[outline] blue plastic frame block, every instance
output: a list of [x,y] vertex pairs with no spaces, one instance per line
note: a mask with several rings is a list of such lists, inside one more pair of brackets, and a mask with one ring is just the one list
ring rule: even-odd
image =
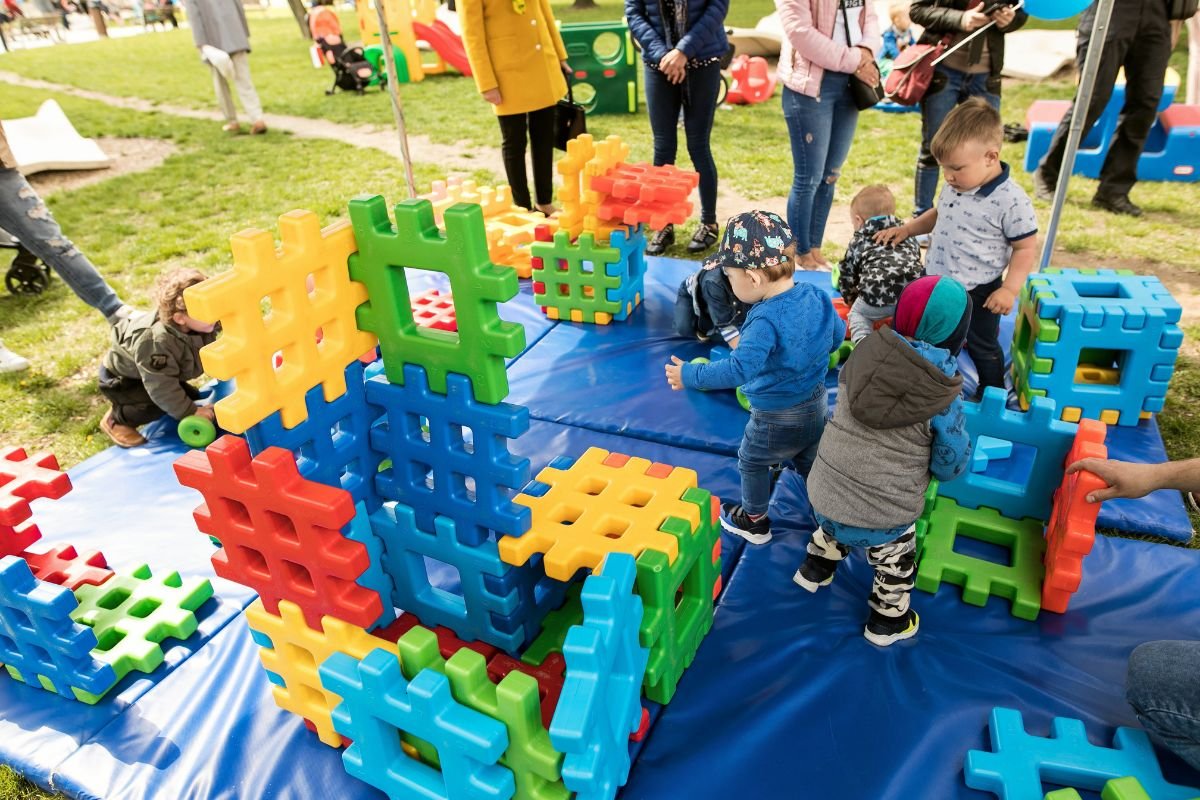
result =
[[[514,654],[536,635],[540,627],[542,611],[532,599],[533,591],[526,571],[501,561],[496,542],[488,540],[476,545],[464,544],[456,533],[454,521],[437,515],[432,534],[418,527],[412,509],[402,504],[387,503],[371,516],[372,527],[383,543],[385,570],[393,581],[393,604],[414,614],[427,626],[444,625],[465,641],[481,640]],[[460,578],[459,595],[431,585],[424,558],[435,559],[456,569]]]
[[371,425],[383,412],[368,405],[364,384],[364,364],[356,361],[345,369],[346,393],[328,402],[320,385],[306,392],[307,419],[292,429],[284,428],[280,413],[276,412],[247,430],[245,435],[254,457],[270,446],[277,446],[295,453],[299,473],[307,479],[347,490],[355,503],[364,502],[369,512],[378,508],[382,501],[376,492],[374,479],[381,457],[370,448],[369,433]]
[[566,787],[576,793],[578,800],[612,800],[627,780],[631,766],[627,739],[640,728],[641,714],[640,693],[650,652],[638,642],[643,613],[642,599],[635,594],[636,562],[629,554],[609,553],[599,572],[585,579],[581,595],[585,620],[568,631],[563,648],[567,669],[562,692],[549,729],[553,747],[565,754],[562,773]]
[[[415,797],[445,800],[508,800],[516,790],[512,772],[497,763],[508,746],[507,729],[500,722],[454,701],[448,679],[431,669],[423,669],[411,682],[404,679],[397,656],[381,649],[372,651],[361,661],[343,653],[334,653],[318,668],[323,686],[344,699],[332,712],[335,730],[353,742],[342,754],[347,773],[386,793],[391,799]],[[400,732],[410,733],[437,748],[441,770],[411,758],[402,750]]]
[[639,225],[631,230],[625,229],[616,229],[610,233],[609,246],[620,251],[620,259],[618,263],[605,265],[609,275],[620,275],[622,280],[619,288],[606,290],[608,299],[618,304],[620,309],[612,318],[616,321],[624,321],[642,301],[645,293],[644,282],[646,269],[645,250],[646,243],[643,226]]
[[347,539],[363,544],[368,553],[370,563],[368,567],[356,581],[358,585],[379,593],[382,600],[383,610],[380,616],[367,630],[371,630],[388,625],[397,618],[391,599],[394,595],[394,588],[391,577],[384,568],[384,545],[372,526],[368,509],[365,503],[359,501],[355,506],[355,515],[343,533]]
[[73,621],[70,615],[78,606],[75,595],[65,587],[37,580],[24,559],[14,556],[4,556],[0,561],[0,662],[15,679],[76,700],[75,688],[96,696],[103,695],[116,684],[117,676],[112,666],[101,662],[91,655],[98,642],[91,628]]
[[[1085,418],[1099,419],[1105,411],[1120,413],[1116,425],[1136,426],[1143,412],[1157,413],[1162,410],[1183,335],[1178,325],[1182,309],[1157,277],[1118,274],[1111,269],[1084,273],[1074,270],[1058,270],[1029,277],[1030,300],[1039,319],[1052,321],[1059,327],[1057,341],[1033,341],[1034,362],[1045,359],[1054,362],[1049,373],[1030,371],[1026,377],[1031,392],[1041,392],[1056,402],[1060,410],[1077,407]],[[1124,353],[1117,384],[1076,383],[1076,370],[1084,349],[1112,350]],[[1018,335],[1029,320],[1018,319]]]
[[986,436],[979,436],[975,443],[971,456],[972,460],[971,471],[977,473],[981,473],[986,471],[990,462],[1008,458],[1012,455],[1013,447],[1011,442],[996,439]]
[[367,380],[366,398],[385,413],[374,425],[370,434],[371,446],[392,465],[376,475],[376,487],[381,496],[414,509],[418,527],[432,531],[437,514],[451,518],[465,544],[477,545],[494,538],[490,531],[519,537],[531,527],[531,510],[512,502],[511,497],[530,477],[530,461],[510,455],[507,440],[521,437],[530,427],[527,408],[506,403],[487,405],[474,400],[469,379],[457,374],[446,375],[446,395],[432,392],[424,370],[414,365],[404,366],[405,385],[390,384],[382,375]]
[[1074,440],[1077,424],[1058,421],[1054,401],[1035,396],[1028,412],[1007,409],[1007,391],[994,387],[988,387],[980,403],[964,402],[964,415],[973,446],[981,435],[1034,448],[1034,454],[1025,486],[968,470],[958,478],[940,484],[939,495],[953,499],[961,506],[969,508],[987,507],[997,509],[1006,517],[1016,519],[1028,517],[1046,521],[1050,517],[1053,492],[1061,482],[1065,468],[1064,461]]
[[1139,729],[1117,727],[1113,749],[1089,743],[1083,722],[1077,719],[1053,718],[1051,737],[1045,738],[1026,734],[1021,712],[997,706],[991,711],[989,729],[992,752],[969,750],[964,767],[966,782],[969,787],[990,792],[1006,800],[1040,800],[1044,795],[1042,780],[1061,785],[1100,792],[1107,780],[1129,776],[1136,777],[1150,796],[1157,800],[1195,800],[1200,790],[1168,783],[1165,779],[1146,733]]

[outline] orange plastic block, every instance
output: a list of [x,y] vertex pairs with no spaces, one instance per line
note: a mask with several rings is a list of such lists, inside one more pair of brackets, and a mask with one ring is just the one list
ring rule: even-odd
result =
[[279,410],[284,427],[291,429],[306,419],[305,392],[321,384],[326,400],[332,401],[345,392],[344,368],[378,343],[375,336],[357,329],[355,309],[368,299],[364,285],[351,281],[346,259],[357,249],[351,225],[343,221],[322,230],[315,213],[295,210],[278,219],[282,246],[277,249],[273,237],[266,231],[246,230],[232,237],[233,269],[186,290],[185,298],[190,314],[198,319],[222,322],[223,336],[200,352],[206,372],[219,379],[236,379],[236,390],[215,405],[220,427],[238,434]]
[[[1106,484],[1100,477],[1090,472],[1082,471],[1064,477],[1063,482],[1055,492],[1050,520],[1046,529],[1045,574],[1042,595],[1042,609],[1062,613],[1066,611],[1072,594],[1078,590],[1082,576],[1082,561],[1094,545],[1096,521],[1101,504],[1087,502],[1088,493],[1105,488]],[[1081,420],[1073,445],[1066,458],[1066,466],[1086,457],[1107,458],[1105,443],[1106,425],[1095,420]]]
[[497,265],[513,267],[520,278],[529,278],[531,274],[531,254],[527,246],[535,239],[535,229],[548,223],[546,217],[539,212],[529,212],[516,209],[503,214],[485,218],[485,232],[487,236],[490,259]]
[[523,210],[513,204],[510,187],[505,184],[497,187],[479,186],[473,181],[452,177],[445,181],[433,181],[430,193],[419,197],[430,200],[433,207],[435,220],[439,227],[444,226],[443,214],[446,209],[458,202],[480,205],[486,219]]
[[556,580],[567,581],[581,568],[596,570],[609,552],[627,553],[635,557],[647,549],[663,552],[672,563],[678,555],[679,539],[658,529],[670,517],[680,517],[695,529],[701,525],[697,505],[681,499],[687,490],[698,486],[694,470],[664,465],[591,447],[573,464],[561,458],[542,470],[534,481],[513,502],[529,507],[533,513],[530,530],[520,537],[505,536],[497,544],[502,561],[522,566],[536,553],[543,553],[545,573]]
[[368,633],[363,629],[327,615],[322,620],[323,632],[308,628],[302,610],[291,601],[281,600],[278,605],[279,615],[272,614],[265,609],[261,599],[256,599],[245,611],[246,620],[261,647],[260,659],[264,668],[282,680],[283,685],[273,682],[272,693],[277,706],[310,721],[321,742],[334,747],[342,747],[343,739],[334,729],[331,712],[343,699],[324,687],[318,673],[319,667],[332,653],[342,652],[360,660],[377,648],[398,656],[398,649],[395,643]]

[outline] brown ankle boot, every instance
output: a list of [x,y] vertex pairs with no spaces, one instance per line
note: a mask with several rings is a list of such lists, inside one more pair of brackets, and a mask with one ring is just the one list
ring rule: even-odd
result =
[[131,448],[145,444],[147,440],[136,428],[115,422],[110,408],[100,420],[100,428],[117,446],[124,448]]

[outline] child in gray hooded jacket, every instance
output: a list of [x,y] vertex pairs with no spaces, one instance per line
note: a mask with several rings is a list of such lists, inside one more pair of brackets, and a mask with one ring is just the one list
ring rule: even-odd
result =
[[961,383],[956,361],[971,320],[971,303],[965,288],[953,278],[931,276],[916,280],[904,288],[897,302],[893,329],[886,326],[867,337],[856,348],[840,374],[837,407],[825,429],[807,485],[818,526],[807,548],[807,558],[792,579],[811,593],[828,584],[852,546],[867,547],[867,558],[875,573],[869,604],[871,611],[863,635],[874,644],[885,646],[917,634],[919,620],[909,603],[916,557],[915,522],[922,511],[930,477],[948,481],[960,475],[967,465],[970,448],[962,410]]

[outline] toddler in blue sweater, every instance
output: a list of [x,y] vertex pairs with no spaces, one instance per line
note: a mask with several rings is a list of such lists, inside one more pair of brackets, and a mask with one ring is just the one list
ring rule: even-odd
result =
[[686,364],[676,356],[664,369],[671,389],[730,389],[740,386],[750,402],[751,410],[738,455],[742,494],[741,503],[722,504],[722,527],[754,544],[764,544],[772,538],[767,511],[771,490],[770,467],[790,460],[801,475],[808,477],[826,421],[827,401],[824,381],[830,353],[842,343],[846,331],[827,294],[810,284],[794,284],[795,239],[785,222],[775,213],[754,210],[729,219],[720,248],[704,267],[722,269],[739,301],[751,305],[736,348],[728,359],[708,364]]

